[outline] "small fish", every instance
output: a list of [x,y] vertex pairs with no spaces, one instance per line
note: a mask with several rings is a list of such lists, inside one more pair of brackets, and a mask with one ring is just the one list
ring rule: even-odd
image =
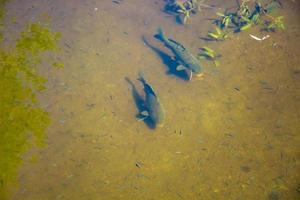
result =
[[145,106],[146,110],[145,110],[140,113],[146,117],[149,117],[155,126],[162,127],[164,122],[165,116],[164,110],[160,102],[158,97],[154,91],[150,84],[147,83],[142,72],[141,73],[140,71],[138,80],[142,82],[144,88],[145,96]]
[[192,77],[192,73],[198,74],[196,75],[198,76],[202,76],[202,68],[200,64],[198,59],[189,52],[184,46],[177,42],[171,39],[169,39],[165,36],[163,31],[162,28],[160,28],[158,29],[158,33],[156,36],[163,41],[167,48],[168,47],[175,55],[175,57],[179,63],[179,64],[176,69],[177,70],[186,70],[189,74],[189,78],[191,81]]

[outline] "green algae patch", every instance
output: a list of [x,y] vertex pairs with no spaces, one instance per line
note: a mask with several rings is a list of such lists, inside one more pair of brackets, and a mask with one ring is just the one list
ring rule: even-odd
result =
[[[4,13],[4,9],[5,3],[9,0],[0,0],[0,29],[4,28],[3,27],[3,23]],[[2,42],[3,38],[3,36],[1,32],[0,34],[0,42]]]
[[[37,69],[38,65],[41,64],[41,57],[44,52],[49,51],[57,50],[57,43],[60,37],[59,33],[53,32],[50,30],[49,26],[37,23],[31,23],[21,34],[15,45],[8,50],[0,49],[0,139],[0,199],[4,199],[8,198],[7,192],[9,187],[16,184],[16,180],[18,167],[22,164],[22,157],[26,151],[33,147],[43,147],[45,144],[45,131],[49,124],[50,120],[48,113],[39,107],[36,95],[36,93],[42,91],[45,87],[46,79],[38,74]],[[62,66],[61,62],[59,65]]]
[[2,20],[4,16],[4,8],[5,4],[9,1],[7,0],[0,0],[0,14],[1,26],[2,24]]
[[48,27],[44,25],[45,26],[43,26],[39,24],[30,24],[25,31],[21,33],[20,39],[17,42],[16,46],[18,50],[18,51],[22,51],[25,53],[29,52],[33,54],[34,55],[38,54],[42,51],[52,50],[56,50],[57,49],[57,45],[55,41],[56,41],[60,38],[60,34],[58,33],[52,33]]

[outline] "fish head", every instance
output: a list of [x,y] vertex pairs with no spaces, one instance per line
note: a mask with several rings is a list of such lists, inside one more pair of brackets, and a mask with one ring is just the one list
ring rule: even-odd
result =
[[202,69],[199,63],[192,63],[190,64],[189,64],[188,68],[191,70],[193,70],[191,71],[197,74],[201,74],[202,73]]

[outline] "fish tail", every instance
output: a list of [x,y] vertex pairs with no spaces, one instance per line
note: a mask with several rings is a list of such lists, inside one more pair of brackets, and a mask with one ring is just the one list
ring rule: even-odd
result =
[[144,77],[144,73],[141,71],[139,71],[138,76],[139,76],[138,80],[141,81],[145,86],[146,82],[146,81]]
[[158,33],[157,34],[160,39],[164,41],[167,41],[167,39],[162,28],[163,27],[159,27],[157,31]]

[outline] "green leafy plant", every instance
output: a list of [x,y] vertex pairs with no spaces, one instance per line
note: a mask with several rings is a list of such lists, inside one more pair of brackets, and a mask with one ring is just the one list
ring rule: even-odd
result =
[[243,1],[238,10],[237,13],[238,16],[246,18],[249,18],[251,14],[251,12],[247,4],[245,3],[248,1]]
[[[224,13],[217,12],[217,14],[220,18],[215,21],[219,29],[224,30],[224,29],[233,28],[234,32],[238,32],[247,30],[255,25],[263,25],[263,30],[270,31],[274,31],[278,29],[284,29],[283,18],[282,16],[274,18],[268,14],[276,7],[281,6],[281,4],[277,1],[273,1],[263,6],[260,2],[256,1],[253,6],[248,6],[249,1],[244,0],[235,12],[229,13]],[[224,36],[220,30],[216,29],[216,32],[211,32],[207,35],[212,38],[216,40],[224,40],[227,36],[228,31]],[[266,20],[266,17],[270,19],[272,20]]]
[[237,28],[236,28],[235,32],[242,31],[249,29],[251,27],[253,23],[251,19],[252,14],[253,14],[250,9],[244,0],[238,9],[235,14],[234,22]]
[[213,61],[215,65],[215,66],[219,66],[220,64],[218,60],[216,60],[222,56],[219,54],[215,54],[215,52],[211,49],[207,47],[203,47],[199,49],[202,51],[198,54],[198,59],[205,59],[211,61]]
[[171,11],[179,14],[178,16],[182,23],[185,24],[187,23],[188,19],[190,19],[191,13],[195,13],[197,9],[198,6],[197,5],[198,1],[196,0],[170,0],[172,1],[168,1],[167,6],[166,6],[168,11],[169,10]]
[[185,24],[186,24],[187,20],[191,17],[190,16],[191,9],[186,8],[181,2],[180,4],[178,4],[180,8],[177,10],[177,12],[182,14],[183,18],[182,16],[182,23]]
[[210,32],[208,33],[208,37],[209,37],[217,41],[222,41],[226,39],[228,35],[226,35],[228,34],[220,29],[221,28],[215,27],[215,31],[214,32]]
[[[224,14],[219,12],[215,13],[221,18],[219,20],[218,18],[215,22],[219,27],[221,29],[227,29],[231,23],[236,30],[235,32],[237,32],[241,30],[245,30],[252,26],[252,20],[250,19],[252,16],[251,10],[249,8],[246,4],[245,0],[241,5],[236,12],[232,13],[227,13],[225,12]],[[257,18],[259,16],[255,16],[257,20]]]
[[243,18],[243,23],[240,23],[240,26],[237,27],[236,31],[244,31],[250,28],[251,26],[252,28],[253,23],[250,19],[246,18]]
[[284,17],[283,16],[279,16],[275,18],[272,17],[272,21],[268,22],[266,22],[265,26],[265,30],[274,32],[278,29],[285,29],[285,27],[283,21]]
[[215,13],[220,17],[222,18],[216,21],[216,22],[219,26],[221,29],[225,29],[228,28],[228,27],[232,21],[232,20],[234,16],[233,14],[224,14],[219,12]]

